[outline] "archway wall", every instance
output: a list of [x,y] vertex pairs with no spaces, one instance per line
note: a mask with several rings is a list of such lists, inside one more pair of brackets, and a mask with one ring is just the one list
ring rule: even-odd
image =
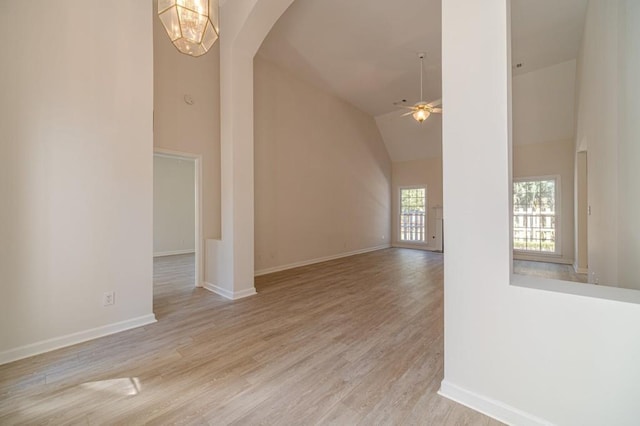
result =
[[254,224],[253,103],[253,58],[267,34],[280,17],[294,0],[226,0],[220,5],[221,23],[220,53],[221,109],[221,203],[222,237],[217,253],[208,253],[209,261],[217,265],[216,282],[209,285],[211,289],[230,298],[235,299],[255,294],[254,284]]

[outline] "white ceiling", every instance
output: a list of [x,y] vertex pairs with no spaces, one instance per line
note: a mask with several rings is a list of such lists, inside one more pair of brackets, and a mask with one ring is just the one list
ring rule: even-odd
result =
[[[441,0],[296,0],[275,25],[258,52],[260,56],[296,74],[302,79],[332,93],[375,117],[379,129],[392,161],[401,161],[436,156],[441,154],[441,117],[434,115],[421,125],[409,117],[398,117],[404,112],[393,106],[393,102],[405,99],[409,105],[419,101],[419,67],[418,52],[426,52],[424,101],[429,101],[441,98]],[[512,0],[514,62],[522,62],[525,66],[517,72],[522,73],[575,58],[579,49],[587,0]]]
[[360,109],[374,116],[394,110],[393,102],[405,98],[412,104],[419,101],[419,63],[417,52],[426,51],[425,97],[436,99],[440,97],[440,47],[441,43],[440,0],[296,0],[279,20],[263,43],[258,55],[294,71],[306,80],[334,93]]
[[522,63],[523,67],[513,72],[517,75],[535,70],[577,58],[582,38],[588,0],[512,0],[512,64]]
[[410,117],[403,117],[396,111],[392,111],[375,117],[376,123],[389,153],[393,161],[406,161],[418,159],[437,157],[441,156],[442,152],[442,116],[438,114],[434,114],[421,124],[416,122]]

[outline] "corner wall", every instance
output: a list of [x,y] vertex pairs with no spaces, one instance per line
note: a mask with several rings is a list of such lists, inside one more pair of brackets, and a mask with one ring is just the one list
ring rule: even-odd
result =
[[588,219],[588,261],[590,281],[611,286],[640,289],[640,278],[637,268],[637,262],[640,257],[640,229],[637,225],[637,219],[640,215],[640,199],[637,188],[640,177],[638,165],[640,161],[640,125],[638,119],[640,112],[640,82],[638,78],[640,71],[640,57],[637,46],[640,23],[640,6],[637,1],[616,0],[607,2],[592,1],[589,5],[582,49],[578,64],[579,74],[578,92],[577,145],[581,150],[587,149],[588,190],[588,202],[591,210]]
[[[75,0],[55,3],[7,0],[0,2],[0,34],[5,42],[0,47],[3,77],[0,82],[0,198],[4,201],[0,213],[0,363],[155,321],[152,306],[152,150],[153,73],[151,2],[110,2]],[[115,305],[103,308],[103,292],[115,291]],[[25,31],[25,16],[30,27],[38,31]]]
[[[444,272],[445,276],[445,375],[440,393],[511,424],[634,425],[640,417],[637,397],[640,393],[640,333],[631,324],[640,324],[640,305],[541,289],[549,280],[530,278],[531,288],[512,285],[509,224],[510,196],[510,73],[508,0],[448,0],[443,3],[443,90],[447,110],[443,117],[443,162],[446,215]],[[467,174],[481,163],[487,172],[473,176],[483,191],[469,191]],[[477,98],[493,107],[478,115],[476,104]],[[578,283],[567,283],[567,288],[590,288],[610,290]],[[477,205],[491,205],[492,209],[477,209]]]
[[316,260],[388,246],[390,235],[390,199],[391,163],[373,118],[343,101],[312,86],[260,57],[254,58],[255,151],[255,268],[258,273],[286,268]]
[[620,256],[618,277],[620,286],[640,290],[640,274],[638,270],[638,259],[640,259],[640,227],[637,222],[640,217],[640,199],[638,188],[640,181],[640,77],[640,50],[637,45],[640,38],[640,2],[628,0],[621,3],[619,14],[619,28],[621,28],[619,55],[618,59],[620,64],[619,72],[620,90],[619,106],[620,112],[619,120],[620,132],[618,178],[620,195],[618,252]]

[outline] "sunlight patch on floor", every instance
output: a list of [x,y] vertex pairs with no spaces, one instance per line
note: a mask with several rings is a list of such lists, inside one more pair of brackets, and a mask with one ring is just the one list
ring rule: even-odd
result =
[[112,394],[127,396],[134,396],[140,393],[142,389],[140,380],[136,377],[128,377],[126,378],[122,378],[89,382],[81,384],[80,387],[88,390],[95,391],[106,392]]

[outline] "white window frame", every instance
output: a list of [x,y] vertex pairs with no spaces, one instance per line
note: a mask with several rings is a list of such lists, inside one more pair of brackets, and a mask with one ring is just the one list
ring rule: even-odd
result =
[[542,176],[536,176],[514,177],[512,180],[510,195],[511,194],[510,204],[511,208],[510,214],[511,220],[510,224],[511,232],[511,244],[513,248],[514,238],[513,219],[514,215],[513,192],[514,184],[518,182],[522,182],[542,180],[555,180],[555,252],[546,252],[531,250],[513,249],[514,254],[531,257],[562,257],[562,216],[561,193],[561,175],[544,175]]
[[[400,244],[418,245],[422,246],[428,244],[428,234],[429,230],[428,223],[428,188],[426,184],[419,185],[399,186],[397,191],[398,209],[396,217],[397,223],[397,230],[398,234],[397,239]],[[402,191],[409,189],[424,189],[425,197],[425,205],[424,228],[423,239],[422,241],[408,240],[403,240],[402,237]]]

